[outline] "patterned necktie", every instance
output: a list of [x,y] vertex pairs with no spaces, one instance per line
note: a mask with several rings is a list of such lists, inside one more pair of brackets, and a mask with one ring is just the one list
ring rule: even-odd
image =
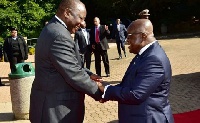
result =
[[99,31],[98,27],[96,27],[95,32],[95,39],[96,43],[99,43],[100,42],[99,35]]

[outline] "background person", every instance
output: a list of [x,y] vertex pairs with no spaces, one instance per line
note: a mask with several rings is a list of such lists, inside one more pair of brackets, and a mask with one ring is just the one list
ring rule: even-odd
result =
[[150,16],[149,11],[148,9],[145,9],[143,10],[139,13],[140,18],[143,19],[149,19],[149,14]]
[[[1,45],[0,48],[0,62],[2,59],[3,55]],[[1,81],[1,77],[0,80],[0,86],[5,86]]]
[[84,104],[85,94],[87,94],[97,100],[101,99],[101,93],[97,85],[93,80],[97,81],[101,78],[96,75],[92,74],[88,69],[83,69],[82,67],[80,55],[77,46],[71,36],[71,32],[73,34],[80,28],[80,24],[85,21],[86,15],[86,9],[84,4],[79,0],[62,0],[55,15],[43,29],[39,37],[36,45],[35,62],[35,79],[33,83],[31,92],[30,101],[30,121],[33,123],[83,123],[85,108]]
[[116,25],[114,25],[112,33],[112,36],[111,37],[116,39],[117,48],[119,56],[119,60],[120,59],[122,58],[121,49],[123,50],[124,54],[125,58],[126,57],[125,42],[127,29],[126,29],[125,25],[120,23],[121,22],[120,19],[116,19]]
[[110,77],[110,73],[109,62],[108,55],[107,51],[109,48],[108,42],[106,36],[107,36],[111,33],[110,32],[108,28],[108,26],[104,25],[100,25],[100,19],[97,17],[95,17],[94,20],[94,27],[91,28],[90,33],[90,39],[94,54],[95,58],[95,64],[96,74],[100,76],[101,76],[101,56],[104,64],[105,70],[105,72],[107,77]]
[[15,66],[17,63],[21,63],[25,62],[23,61],[28,59],[28,47],[23,37],[18,35],[18,30],[16,28],[12,27],[10,30],[11,34],[11,36],[7,37],[4,42],[3,46],[4,60],[5,62],[9,62],[10,64],[11,73],[12,72],[16,70]]
[[85,21],[81,24],[81,28],[77,31],[76,31],[74,39],[78,46],[80,54],[82,58],[83,66],[84,68],[84,63],[86,63],[86,68],[89,69],[90,69],[91,61],[91,53],[92,53],[91,49],[90,40],[90,36],[88,30],[86,28],[86,23]]
[[123,78],[121,83],[115,86],[107,85],[104,89],[104,86],[100,83],[98,83],[101,90],[105,94],[102,96],[104,101],[112,100],[113,101],[118,101],[118,109],[119,123],[174,123],[172,113],[168,99],[172,73],[171,70],[171,66],[169,60],[164,51],[155,38],[153,32],[153,26],[149,19],[140,19],[135,21],[130,24],[127,30],[128,35],[127,39],[129,46],[129,52],[137,55],[133,59],[130,64]]

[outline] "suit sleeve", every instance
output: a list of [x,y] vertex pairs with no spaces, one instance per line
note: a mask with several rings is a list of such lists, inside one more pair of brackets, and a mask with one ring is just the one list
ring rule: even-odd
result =
[[[157,88],[161,83],[164,79],[164,72],[165,72],[161,63],[156,57],[151,57],[153,58],[150,58],[141,65],[141,68],[138,69],[134,81],[135,85],[131,87],[122,87],[118,85],[119,86],[109,86],[105,94],[104,100],[113,100],[121,102],[119,103],[132,104],[139,104],[146,100]],[[128,82],[131,83],[133,82]]]
[[124,24],[123,27],[125,38],[127,38],[127,30]]
[[74,45],[73,41],[69,40],[69,39],[65,37],[62,39],[58,39],[54,41],[50,49],[50,57],[53,64],[57,70],[63,77],[68,84],[70,85],[76,90],[89,95],[95,99],[96,100],[100,100],[102,94],[98,88],[96,82],[92,81],[88,75],[88,74],[79,64],[75,54]]

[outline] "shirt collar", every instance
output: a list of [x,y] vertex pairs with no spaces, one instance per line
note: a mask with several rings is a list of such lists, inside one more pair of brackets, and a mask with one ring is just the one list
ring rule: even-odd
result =
[[86,31],[86,28],[81,28],[82,31]]
[[18,37],[12,37],[12,39],[16,40]]
[[153,44],[157,41],[156,40],[152,42],[143,47],[139,52],[139,56],[140,55],[148,48]]
[[66,24],[57,16],[55,14],[55,18],[56,18],[67,28]]
[[100,26],[100,24],[96,26],[95,27],[99,28]]

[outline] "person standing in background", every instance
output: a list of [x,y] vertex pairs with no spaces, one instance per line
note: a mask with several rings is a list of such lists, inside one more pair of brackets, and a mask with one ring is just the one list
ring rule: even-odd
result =
[[[2,51],[2,47],[0,45],[0,62],[2,59],[3,55]],[[1,81],[1,76],[0,79],[0,86],[5,86]]]
[[112,38],[115,38],[117,46],[118,53],[119,55],[119,59],[122,59],[121,49],[123,50],[124,54],[125,58],[126,57],[125,42],[127,29],[126,29],[125,25],[120,23],[121,22],[120,19],[116,19],[116,24],[113,29],[111,39],[112,41]]
[[84,116],[85,112],[85,106],[84,104],[85,94],[89,95],[97,101],[101,99],[102,92],[99,90],[97,85],[95,81],[101,81],[101,77],[97,76],[87,69],[82,68],[82,64],[79,51],[76,43],[72,38],[71,34],[73,34],[79,29],[81,24],[85,21],[87,11],[84,4],[79,0],[62,0],[59,5],[56,14],[42,30],[36,44],[35,63],[35,78],[32,86],[30,98],[30,121],[33,123],[83,123]]
[[92,53],[91,49],[90,40],[89,41],[90,37],[88,30],[86,28],[86,23],[85,21],[81,24],[81,28],[77,31],[76,32],[74,38],[74,39],[78,46],[81,57],[82,58],[83,66],[84,68],[84,63],[86,63],[86,68],[89,69],[90,69],[91,61],[91,53]]
[[145,9],[143,10],[138,14],[140,17],[140,19],[149,19],[149,14],[150,16],[149,11],[148,9]]
[[28,58],[28,47],[23,37],[18,35],[18,30],[16,28],[12,27],[10,30],[11,34],[11,36],[7,37],[4,42],[3,46],[4,60],[5,62],[9,62],[10,64],[11,73],[12,72],[14,72],[16,68],[15,67],[16,64],[19,63],[23,63],[25,59],[26,61]]
[[100,76],[101,76],[101,56],[104,64],[105,70],[105,72],[107,77],[110,77],[110,73],[109,62],[107,51],[109,49],[108,40],[107,42],[107,37],[110,33],[109,28],[108,30],[108,26],[104,25],[100,25],[100,19],[97,17],[95,17],[94,20],[94,27],[91,28],[90,33],[90,39],[95,58],[95,64],[96,74]]

